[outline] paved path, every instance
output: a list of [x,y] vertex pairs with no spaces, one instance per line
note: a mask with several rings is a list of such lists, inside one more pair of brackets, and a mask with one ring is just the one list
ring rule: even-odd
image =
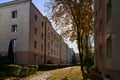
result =
[[46,71],[48,72],[45,72],[42,74],[38,76],[33,76],[35,77],[30,78],[30,80],[45,80],[52,75],[51,71]]
[[[21,79],[22,80],[47,80],[47,77],[48,79],[51,75],[52,77],[52,73],[53,74],[55,70],[50,70],[52,71],[46,71],[43,73],[39,75],[30,76],[29,78]],[[64,68],[64,69],[68,69],[72,67],[66,67],[68,68]]]
[[48,80],[46,79],[52,75],[52,72],[51,71],[47,71],[39,75],[34,76],[27,78],[21,80]]

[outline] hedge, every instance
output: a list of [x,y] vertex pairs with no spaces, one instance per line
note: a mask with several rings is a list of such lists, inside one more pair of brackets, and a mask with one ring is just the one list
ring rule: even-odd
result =
[[11,77],[15,76],[13,77],[18,77],[21,69],[22,67],[19,65],[7,65],[6,70],[6,75],[9,76],[13,76]]
[[7,65],[6,67],[6,71],[5,72],[7,76],[14,77],[25,77],[36,72],[38,68],[38,65],[23,65],[25,66],[17,65]]
[[61,65],[57,64],[40,64],[42,65],[38,65],[38,70],[41,71],[51,70],[55,69],[68,67],[73,66],[71,65],[70,65],[66,64],[68,65],[64,64],[59,64]]
[[29,65],[27,66],[29,69],[29,73],[32,74],[36,72],[38,68],[38,65]]
[[25,77],[29,75],[29,68],[27,67],[22,67],[19,74],[20,77]]

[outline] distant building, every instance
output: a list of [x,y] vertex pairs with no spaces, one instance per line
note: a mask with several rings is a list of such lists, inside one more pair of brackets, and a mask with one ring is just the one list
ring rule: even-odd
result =
[[79,65],[80,61],[79,53],[75,53],[77,65],[78,63]]
[[60,64],[61,62],[62,61],[65,65],[67,61],[67,50],[69,50],[65,42],[63,40],[62,42],[61,36],[57,34],[57,32],[53,29],[51,24],[49,20],[44,16],[39,11],[32,2],[32,0],[15,0],[13,1],[0,4],[0,56],[6,56],[7,54],[8,49],[10,41],[12,40],[13,42],[15,57],[15,62],[18,64],[44,64],[49,63]]
[[75,52],[73,50],[73,48],[68,48],[67,55],[67,64],[72,64],[72,58],[73,54],[75,54]]
[[110,77],[114,80],[119,80],[120,74],[120,52],[119,54],[120,50],[120,46],[119,48],[120,42],[119,43],[120,38],[119,36],[120,34],[120,30],[119,32],[120,24],[120,11],[119,7],[120,3],[120,0],[94,0],[94,4],[95,16],[94,21],[95,19],[95,64],[97,67],[100,73],[105,76]]

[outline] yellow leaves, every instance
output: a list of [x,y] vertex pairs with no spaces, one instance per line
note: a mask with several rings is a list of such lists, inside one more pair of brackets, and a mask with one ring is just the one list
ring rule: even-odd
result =
[[53,6],[54,4],[53,9],[54,7],[53,11],[54,10],[52,14],[52,18],[51,19],[55,22],[56,26],[60,29],[62,33],[60,33],[67,37],[71,37],[71,39],[72,41],[76,39],[77,34],[75,34],[78,28],[79,31],[83,31],[81,32],[85,35],[90,34],[93,30],[93,9],[92,11],[93,0],[79,0],[75,2],[72,0],[53,0],[54,3]]

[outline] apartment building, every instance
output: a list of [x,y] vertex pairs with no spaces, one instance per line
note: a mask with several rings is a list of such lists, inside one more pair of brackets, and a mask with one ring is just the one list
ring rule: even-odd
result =
[[119,8],[120,0],[94,0],[95,5],[94,3],[95,16],[94,21],[95,19],[95,62],[98,69],[101,74],[105,76],[110,77],[114,80],[119,80],[120,70],[120,66],[119,59],[120,61],[120,56],[119,51],[120,53],[120,46],[119,48],[120,43],[119,41],[120,39],[119,34],[120,36],[119,28],[120,24],[119,19],[120,21],[120,10]]
[[20,64],[44,64],[49,63],[60,64],[61,62],[62,61],[65,65],[67,58],[67,50],[69,50],[66,43],[62,40],[61,36],[55,31],[50,22],[46,17],[42,15],[32,2],[32,0],[14,0],[16,1],[12,1],[0,4],[0,56],[6,56],[8,53],[8,48],[11,40],[13,44],[13,49],[15,57],[15,63]]
[[[75,55],[75,53],[72,48],[69,48],[68,46],[67,55],[67,64],[72,64],[72,57],[74,53]],[[76,59],[77,59],[77,58],[76,57]]]
[[46,17],[46,63],[56,63],[56,64],[60,63],[60,37],[61,37],[55,30],[52,26],[48,19]]

